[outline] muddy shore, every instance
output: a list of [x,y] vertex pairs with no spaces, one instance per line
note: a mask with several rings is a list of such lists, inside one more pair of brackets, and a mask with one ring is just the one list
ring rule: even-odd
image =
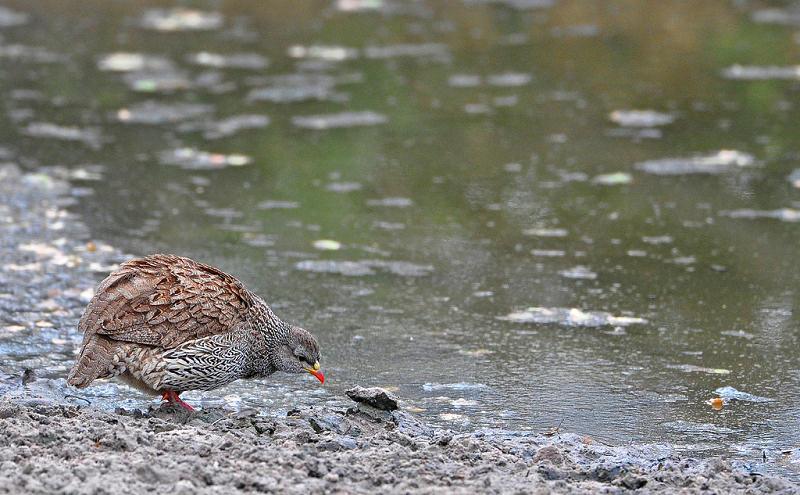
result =
[[[610,447],[578,435],[554,431],[552,435],[494,431],[459,433],[430,427],[403,410],[388,412],[342,400],[342,406],[304,407],[279,418],[262,416],[255,410],[232,411],[210,408],[191,414],[167,407],[116,411],[70,396],[64,382],[67,366],[37,369],[36,352],[50,352],[72,340],[78,340],[73,327],[99,276],[126,256],[110,247],[89,242],[86,227],[66,210],[73,199],[65,170],[25,173],[12,165],[0,165],[0,244],[4,269],[0,271],[0,337],[16,355],[0,358],[0,493],[149,493],[155,490],[177,493],[372,493],[379,491],[390,493],[614,493],[637,489],[639,493],[796,493],[800,487],[784,478],[760,475],[721,459],[699,460],[678,457],[668,445]],[[12,346],[23,337],[42,349],[29,350]]]

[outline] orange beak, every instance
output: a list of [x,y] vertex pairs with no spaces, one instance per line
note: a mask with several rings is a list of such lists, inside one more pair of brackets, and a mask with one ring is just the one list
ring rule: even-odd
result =
[[321,384],[324,384],[325,379],[324,375],[320,370],[319,372],[320,366],[319,362],[315,362],[312,368],[304,368],[306,371],[315,377],[319,380]]

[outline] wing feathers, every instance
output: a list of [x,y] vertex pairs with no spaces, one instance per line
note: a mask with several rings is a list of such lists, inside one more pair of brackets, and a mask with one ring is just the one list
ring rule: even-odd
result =
[[190,340],[231,331],[236,324],[245,320],[247,311],[254,303],[255,299],[237,279],[213,267],[172,255],[155,255],[127,262],[102,282],[80,321],[79,328],[86,333],[103,335],[115,340],[172,348]]

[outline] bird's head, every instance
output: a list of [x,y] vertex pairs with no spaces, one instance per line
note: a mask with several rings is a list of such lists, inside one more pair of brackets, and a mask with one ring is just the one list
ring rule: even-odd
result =
[[290,326],[286,340],[281,346],[278,351],[277,358],[275,363],[277,370],[289,373],[301,373],[306,372],[311,374],[317,378],[321,383],[324,383],[324,376],[320,369],[320,355],[319,346],[313,335],[305,329],[295,326]]

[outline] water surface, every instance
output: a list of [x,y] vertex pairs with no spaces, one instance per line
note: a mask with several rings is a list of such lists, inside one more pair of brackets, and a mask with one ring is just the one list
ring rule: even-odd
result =
[[[241,277],[286,319],[312,330],[320,339],[328,380],[324,390],[296,377],[277,377],[188,398],[285,411],[296,400],[315,401],[356,384],[394,387],[412,410],[450,428],[503,428],[541,431],[559,425],[609,443],[670,442],[699,455],[726,453],[753,461],[798,447],[800,364],[797,246],[800,239],[799,138],[800,26],[795,11],[760,2],[518,1],[410,2],[371,1],[191,2],[196,11],[177,9],[169,2],[5,1],[0,14],[0,145],[26,169],[58,164],[71,168],[82,198],[74,208],[89,224],[93,236],[135,255],[168,251],[204,260]],[[110,384],[87,392],[143,403],[147,398]],[[73,358],[63,343],[46,357],[61,365]],[[721,394],[727,402],[720,412],[705,402]]]

